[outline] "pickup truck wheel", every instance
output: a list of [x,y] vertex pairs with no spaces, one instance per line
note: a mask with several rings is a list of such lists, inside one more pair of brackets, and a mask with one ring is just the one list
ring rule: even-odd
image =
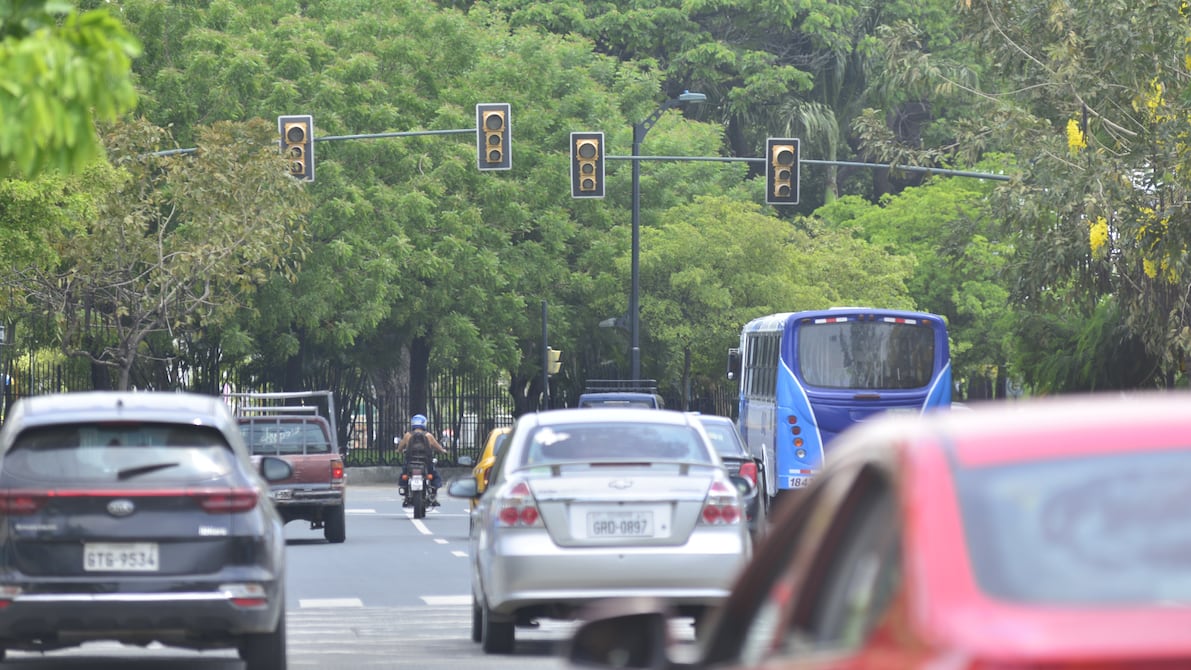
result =
[[343,503],[335,507],[328,508],[328,512],[324,516],[324,536],[327,541],[331,543],[341,543],[345,541],[346,537],[345,509]]
[[244,661],[245,670],[286,670],[287,666],[286,639],[286,615],[283,607],[275,630],[269,633],[246,635],[241,639],[238,650],[240,658]]

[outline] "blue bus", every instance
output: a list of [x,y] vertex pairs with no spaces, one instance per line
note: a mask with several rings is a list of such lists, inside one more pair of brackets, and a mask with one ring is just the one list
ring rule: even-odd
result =
[[740,381],[738,426],[746,443],[763,468],[762,485],[767,496],[807,486],[823,464],[827,446],[836,435],[855,423],[881,411],[923,411],[950,407],[952,382],[948,335],[944,318],[930,313],[850,307],[813,311],[779,313],[757,318],[743,326],[739,347],[730,349],[728,377]]

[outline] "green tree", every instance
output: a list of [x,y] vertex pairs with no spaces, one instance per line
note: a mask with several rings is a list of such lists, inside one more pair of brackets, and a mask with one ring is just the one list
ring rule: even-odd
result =
[[872,244],[913,260],[913,274],[905,283],[918,308],[945,316],[949,326],[955,380],[966,382],[972,398],[1003,397],[1015,355],[1011,336],[1018,319],[1008,300],[1015,284],[1005,272],[1015,248],[1015,236],[1005,233],[992,213],[991,195],[995,183],[969,177],[933,177],[922,186],[884,197],[876,205],[851,195],[821,208],[815,213],[833,225],[850,225]]
[[[113,165],[95,164],[80,184],[89,187],[93,203],[80,231],[65,225],[53,239],[56,261],[21,265],[3,280],[14,293],[21,296],[26,313],[51,318],[57,325],[58,342],[65,353],[116,371],[118,389],[129,389],[133,364],[154,352],[147,345],[152,338],[167,335],[169,341],[231,316],[232,309],[273,271],[285,269],[301,248],[301,208],[283,205],[302,202],[299,185],[286,173],[284,161],[266,142],[272,128],[260,122],[245,124],[218,123],[199,132],[199,145],[193,155],[162,155],[161,146],[170,142],[164,130],[143,122],[116,125],[104,138]],[[275,200],[261,195],[288,193],[294,197]],[[173,356],[172,347],[158,355]]]
[[131,61],[140,53],[140,45],[105,8],[79,12],[68,2],[57,0],[22,0],[0,3],[0,120],[0,177],[34,177],[49,169],[70,172],[80,171],[102,155],[95,123],[114,120],[133,108],[137,99],[130,72]]
[[[949,140],[916,149],[882,138],[878,121],[870,118],[864,133],[871,147],[887,156],[959,156],[966,161],[993,147],[1015,155],[1014,179],[996,192],[994,215],[1019,236],[1015,256],[1008,269],[1022,324],[1074,318],[1091,324],[1118,323],[1124,327],[1075,329],[1109,339],[1095,344],[1081,335],[1079,350],[1032,351],[1027,375],[1062,366],[1037,365],[1046,355],[1096,360],[1095,365],[1066,366],[1072,369],[1117,368],[1112,372],[1066,382],[1070,388],[1085,388],[1110,379],[1129,387],[1178,384],[1191,346],[1191,304],[1185,288],[1188,271],[1187,241],[1191,238],[1189,120],[1185,110],[1191,99],[1188,9],[1181,3],[1145,2],[1105,6],[1086,0],[1011,2],[1004,0],[965,1],[959,15],[965,41],[987,57],[985,69],[926,53],[902,32],[891,54],[916,63],[922,82],[933,81],[937,99],[963,101],[973,112],[932,134]],[[1096,357],[1107,351],[1131,347],[1133,339],[1143,343],[1147,364]],[[1024,352],[1042,341],[1024,326],[1017,335]],[[1033,379],[1048,387],[1068,376],[1049,375]],[[1148,379],[1138,379],[1132,370],[1150,370]]]
[[727,348],[738,345],[741,326],[751,319],[769,313],[823,308],[845,304],[867,304],[906,308],[914,305],[904,286],[910,270],[909,260],[888,253],[857,238],[848,227],[824,225],[822,220],[802,220],[796,225],[763,213],[761,206],[744,204],[734,198],[707,196],[667,210],[660,225],[644,231],[642,248],[642,319],[658,357],[651,362],[654,370],[672,377],[666,380],[681,389],[685,409],[693,385],[710,386],[723,379]]

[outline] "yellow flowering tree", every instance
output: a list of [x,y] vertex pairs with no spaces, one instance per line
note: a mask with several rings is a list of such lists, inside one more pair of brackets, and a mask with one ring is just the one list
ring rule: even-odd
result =
[[[969,160],[993,148],[1016,156],[1011,180],[996,190],[994,202],[1006,236],[1016,242],[1011,279],[1013,301],[1023,316],[1017,337],[1024,354],[1018,370],[1037,388],[1053,391],[1111,387],[1171,386],[1186,383],[1186,363],[1191,357],[1191,254],[1191,9],[1186,1],[1140,0],[1107,8],[1097,0],[969,0],[958,12],[966,39],[980,59],[946,62],[924,51],[918,72],[935,87],[920,87],[938,106],[975,105],[982,111],[953,124],[942,118],[928,136],[945,138],[945,145],[924,148],[920,155],[937,158],[943,146],[954,159]],[[906,148],[869,144],[878,156],[905,155]],[[915,45],[901,30],[896,47]]]

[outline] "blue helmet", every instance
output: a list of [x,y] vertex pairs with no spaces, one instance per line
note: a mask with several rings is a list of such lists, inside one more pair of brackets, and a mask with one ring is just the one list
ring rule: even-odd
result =
[[427,418],[421,414],[417,414],[412,417],[411,422],[411,426],[414,428],[426,428],[427,422]]

